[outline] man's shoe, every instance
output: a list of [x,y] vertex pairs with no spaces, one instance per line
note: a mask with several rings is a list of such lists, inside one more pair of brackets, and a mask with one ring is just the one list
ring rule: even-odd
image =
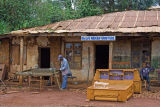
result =
[[146,89],[149,91],[151,91],[151,89]]
[[61,92],[62,91],[66,90],[66,88],[60,88]]
[[62,91],[65,89],[61,88],[59,89]]
[[51,86],[51,84],[49,83],[47,83],[46,86]]

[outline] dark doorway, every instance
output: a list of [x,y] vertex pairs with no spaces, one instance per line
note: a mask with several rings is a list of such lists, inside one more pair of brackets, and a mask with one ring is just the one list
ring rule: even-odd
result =
[[96,54],[95,67],[97,69],[108,69],[109,63],[109,45],[96,45]]
[[50,48],[39,48],[40,54],[40,68],[50,68]]

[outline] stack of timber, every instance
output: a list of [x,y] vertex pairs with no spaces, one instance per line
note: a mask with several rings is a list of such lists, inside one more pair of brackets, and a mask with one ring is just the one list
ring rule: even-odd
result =
[[93,85],[87,88],[87,99],[90,100],[99,100],[116,101],[125,101],[130,98],[133,94],[134,93],[141,93],[141,82],[138,70],[134,69],[97,69],[96,72],[93,83]]

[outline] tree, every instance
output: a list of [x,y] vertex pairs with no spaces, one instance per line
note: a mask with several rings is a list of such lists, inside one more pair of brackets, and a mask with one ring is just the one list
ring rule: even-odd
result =
[[93,0],[78,0],[74,1],[74,7],[75,7],[73,10],[72,5],[72,0],[61,0],[57,1],[54,1],[53,4],[54,11],[53,14],[53,22],[58,21],[72,19],[80,18],[83,17],[96,15],[101,14],[103,13],[102,9],[94,4],[92,1]]
[[131,10],[143,10],[148,8],[152,6],[153,5],[157,4],[158,1],[160,1],[160,0],[98,0],[94,0],[94,3],[103,9],[105,13],[110,12],[118,11]]
[[103,11],[99,6],[95,5],[93,1],[91,0],[79,0],[77,3],[78,7],[77,5],[77,12],[79,15],[79,17],[83,17],[96,15],[104,13],[103,12]]
[[52,22],[60,21],[65,20],[77,18],[77,15],[75,10],[73,8],[72,10],[72,5],[70,0],[61,0],[57,1],[54,1],[53,4],[53,9]]
[[53,15],[53,9],[52,0],[1,0],[0,3],[0,33],[5,33],[13,30],[17,30],[19,29],[31,27],[38,26],[51,23]]
[[11,30],[18,29],[18,28],[22,28],[24,21],[29,20],[30,18],[29,13],[30,15],[30,10],[29,5],[26,4],[29,4],[29,0],[28,1],[26,0],[4,0],[0,2],[0,11],[1,15],[0,16],[0,20],[4,22],[4,23],[8,23],[10,27]]
[[52,0],[47,0],[42,2],[42,0],[37,0],[37,2],[34,2],[34,0],[31,4],[30,9],[31,7],[30,19],[27,23],[29,24],[26,26],[32,27],[36,26],[40,26],[42,25],[51,23],[54,12],[53,3],[52,5]]

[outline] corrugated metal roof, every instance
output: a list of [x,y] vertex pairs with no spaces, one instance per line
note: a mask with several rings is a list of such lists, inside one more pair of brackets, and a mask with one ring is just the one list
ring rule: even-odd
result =
[[158,11],[149,10],[151,11],[146,10],[144,11],[133,11],[134,10],[130,11],[116,12],[112,13],[104,14],[100,16],[92,16],[79,19],[63,21],[43,26],[21,30],[11,32],[11,33],[16,34],[21,33],[19,34],[26,33],[45,33],[45,32],[49,33],[53,32],[57,33],[74,32],[96,33],[109,32],[120,32],[124,33],[135,32],[160,32],[160,11],[156,10]]

